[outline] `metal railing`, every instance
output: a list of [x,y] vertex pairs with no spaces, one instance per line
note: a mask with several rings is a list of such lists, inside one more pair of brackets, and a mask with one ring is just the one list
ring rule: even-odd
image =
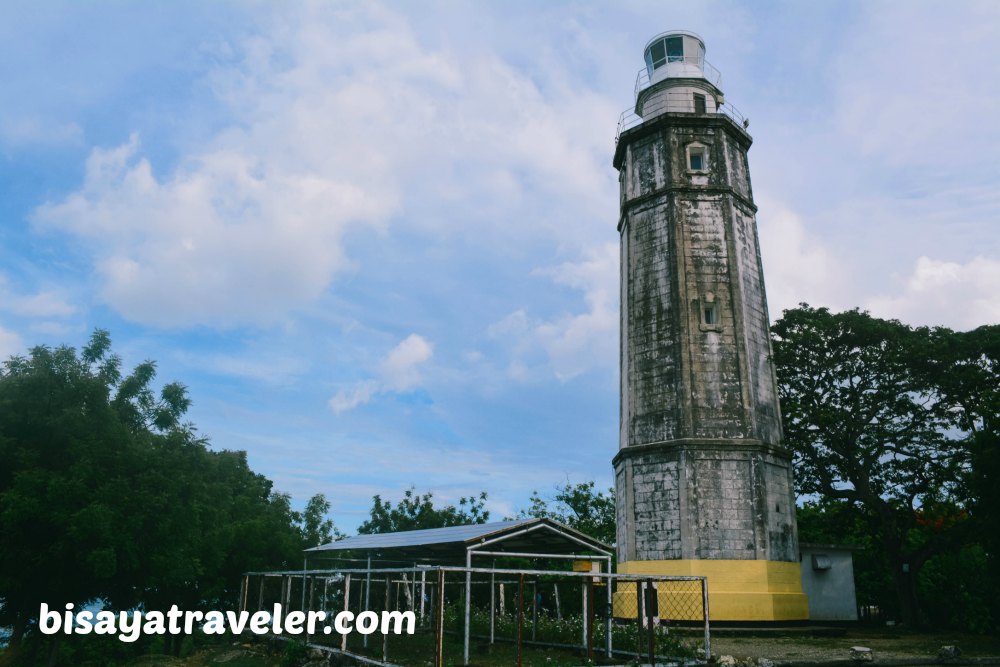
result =
[[343,634],[323,628],[308,636],[299,635],[310,648],[373,665],[469,665],[480,654],[490,654],[496,664],[546,664],[555,650],[593,660],[618,656],[651,666],[669,663],[680,666],[703,664],[711,658],[707,579],[703,577],[673,577],[544,570],[433,566],[408,568],[368,568],[247,573],[241,590],[240,611],[268,613],[279,602],[285,614],[291,611],[351,612],[357,617],[363,612],[412,613],[415,634],[361,634],[354,630]]
[[[668,93],[663,94],[657,105],[644,107],[645,117],[652,117],[664,112],[708,115],[721,114],[730,118],[745,128],[748,126],[748,120],[737,108],[727,102],[717,106],[712,101],[703,111],[696,110],[693,95],[689,92]],[[703,78],[716,87],[720,87],[722,79],[720,71],[701,56],[670,56],[660,66],[653,70],[654,75],[666,68],[666,79],[682,77]],[[634,108],[624,110],[619,118],[615,139],[616,146],[621,133],[642,123],[645,119],[635,113]],[[664,79],[651,81],[649,66],[644,66],[637,71],[634,92],[637,101],[641,92]]]
[[704,113],[695,111],[693,96],[688,92],[684,93],[676,93],[676,98],[672,100],[671,93],[666,93],[664,101],[657,105],[644,108],[645,117],[641,117],[635,113],[634,108],[629,108],[623,111],[620,115],[615,136],[616,146],[622,133],[641,124],[645,119],[654,117],[665,112],[704,115],[725,115],[743,127],[748,127],[750,121],[735,107],[727,102],[716,108],[708,107]]
[[[688,76],[692,78],[703,78],[718,88],[721,88],[722,77],[721,72],[707,61],[702,58],[694,56],[673,56],[660,66],[653,70],[654,75],[666,68],[667,78],[683,77]],[[634,91],[636,97],[643,90],[653,84],[648,66],[644,66],[637,73]]]

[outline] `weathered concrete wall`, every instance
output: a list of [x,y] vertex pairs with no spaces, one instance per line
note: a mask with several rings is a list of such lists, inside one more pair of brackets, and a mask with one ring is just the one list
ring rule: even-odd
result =
[[[618,499],[619,560],[716,559],[762,559],[790,561],[798,560],[789,458],[781,446],[780,414],[770,353],[767,310],[747,160],[748,135],[722,115],[664,114],[622,134],[615,165],[621,169],[621,417],[620,450],[615,462]],[[689,169],[690,149],[705,151],[704,169]]]
[[801,551],[801,573],[802,587],[808,598],[810,620],[822,621],[858,621],[858,613],[853,571],[853,554],[851,548],[835,545],[803,544],[799,547]]
[[621,457],[616,468],[619,560],[722,559],[760,559],[792,562],[798,559],[793,499],[787,459],[779,453],[750,444],[740,448],[718,441],[646,447],[629,456]]

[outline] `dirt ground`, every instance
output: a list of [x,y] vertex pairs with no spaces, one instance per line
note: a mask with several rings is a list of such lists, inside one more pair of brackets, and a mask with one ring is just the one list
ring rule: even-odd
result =
[[712,652],[715,657],[730,655],[738,660],[766,658],[776,662],[851,660],[850,647],[863,646],[872,649],[874,661],[927,659],[928,663],[936,662],[940,648],[946,645],[957,645],[961,651],[961,658],[1000,657],[1000,638],[956,633],[928,634],[907,633],[899,630],[851,628],[845,635],[837,637],[785,636],[747,637],[719,635],[712,636]]

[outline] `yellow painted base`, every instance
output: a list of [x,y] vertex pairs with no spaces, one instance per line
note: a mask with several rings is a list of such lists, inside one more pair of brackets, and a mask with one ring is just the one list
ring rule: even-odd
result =
[[[633,561],[618,564],[619,574],[648,575],[703,576],[708,577],[710,621],[789,621],[808,620],[808,600],[802,589],[799,563],[757,560],[661,560],[657,561]],[[688,582],[662,582],[657,585],[657,599],[661,617],[673,620],[702,620],[700,586],[693,586]],[[621,582],[613,598],[614,616],[622,618],[635,618],[637,611],[636,586]]]

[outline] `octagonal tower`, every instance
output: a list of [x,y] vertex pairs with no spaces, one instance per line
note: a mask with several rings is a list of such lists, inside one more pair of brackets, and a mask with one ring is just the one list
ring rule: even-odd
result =
[[620,174],[621,294],[621,380],[620,449],[613,462],[616,476],[619,572],[704,576],[708,577],[712,620],[777,621],[808,619],[807,601],[801,587],[790,454],[782,445],[780,413],[770,349],[769,324],[747,156],[752,141],[743,118],[724,100],[719,72],[705,61],[705,42],[692,32],[674,31],[655,36],[645,47],[645,66],[638,74],[634,112],[623,113],[613,164]]

